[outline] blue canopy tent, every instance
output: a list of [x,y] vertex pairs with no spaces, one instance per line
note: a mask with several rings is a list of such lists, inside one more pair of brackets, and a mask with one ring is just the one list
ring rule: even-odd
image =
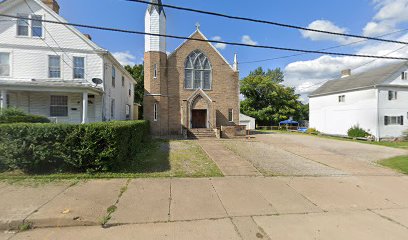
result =
[[282,121],[278,124],[281,126],[282,125],[295,125],[299,126],[299,122],[292,120],[284,120],[286,121]]
[[[282,121],[279,123],[279,127],[283,126],[281,125],[286,126],[287,131],[289,129],[294,130],[298,130],[299,126],[299,122],[292,120],[284,120],[286,121]],[[291,128],[292,126],[296,126],[296,129]]]

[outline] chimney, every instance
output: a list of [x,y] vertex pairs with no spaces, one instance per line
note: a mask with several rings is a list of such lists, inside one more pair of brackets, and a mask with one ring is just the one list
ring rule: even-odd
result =
[[89,34],[84,34],[85,37],[92,41],[92,36]]
[[343,78],[351,76],[351,69],[344,69],[346,70],[342,70],[341,73],[341,78]]
[[43,0],[41,1],[45,4],[55,12],[58,14],[59,14],[60,8],[59,4],[58,4],[57,0]]

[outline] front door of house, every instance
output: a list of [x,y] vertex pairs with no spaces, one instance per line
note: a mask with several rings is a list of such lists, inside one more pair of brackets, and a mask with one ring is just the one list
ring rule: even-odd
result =
[[192,110],[192,128],[207,128],[207,123],[206,125],[207,119],[207,110]]

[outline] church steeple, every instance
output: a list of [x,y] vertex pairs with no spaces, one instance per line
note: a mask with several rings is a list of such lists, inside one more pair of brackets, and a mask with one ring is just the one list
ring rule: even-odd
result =
[[[149,4],[146,12],[145,21],[145,32],[149,33],[165,35],[166,33],[166,17],[165,12],[163,6],[161,6],[162,2],[161,0],[150,0],[154,4]],[[145,35],[145,52],[161,52],[166,53],[166,37],[153,36]]]
[[163,6],[158,6],[163,4],[161,0],[151,0],[151,3],[153,3],[153,4],[149,4],[148,9],[149,13],[152,13],[153,10],[156,10],[159,14],[163,11],[164,13],[164,9]]

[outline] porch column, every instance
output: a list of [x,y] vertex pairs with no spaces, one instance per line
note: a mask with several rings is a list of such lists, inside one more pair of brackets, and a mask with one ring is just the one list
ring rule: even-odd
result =
[[7,91],[3,89],[1,91],[0,103],[0,107],[1,111],[2,109],[6,109],[7,107]]
[[83,92],[82,103],[82,122],[83,124],[88,122],[88,94],[87,92]]

